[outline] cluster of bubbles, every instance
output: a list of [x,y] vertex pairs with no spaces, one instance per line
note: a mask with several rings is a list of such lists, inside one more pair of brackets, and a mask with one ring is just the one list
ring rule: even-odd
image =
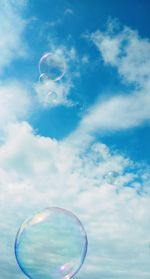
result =
[[84,228],[80,221],[74,214],[67,210],[61,208],[55,207],[50,207],[35,215],[25,221],[21,226],[17,234],[15,244],[15,253],[17,261],[22,271],[31,279],[69,279],[73,277],[78,272],[82,265],[86,256],[88,242],[86,233]]
[[[51,207],[46,209],[26,220],[21,226],[16,236],[15,245],[15,254],[17,262],[24,274],[31,279],[70,279],[79,271],[85,259],[88,245],[87,236],[84,228],[81,222],[74,214],[67,210],[56,207]],[[46,93],[49,101],[53,103],[57,101],[57,95],[52,88],[55,88],[55,82],[59,82],[64,76],[65,72],[65,68],[64,64],[58,56],[54,53],[46,53],[41,58],[39,62],[39,82]]]
[[47,53],[42,56],[39,62],[39,71],[40,77],[39,75],[39,80],[46,88],[47,86],[47,96],[49,101],[51,101],[55,102],[57,99],[57,93],[50,89],[51,82],[57,82],[61,80],[64,76],[65,72],[65,66],[63,61],[61,61],[60,57],[54,53],[47,52]]
[[55,53],[50,53],[48,52],[42,56],[39,62],[39,67],[40,79],[51,79],[55,81],[57,81],[61,79],[64,75],[65,73],[65,69],[64,63],[59,59],[61,58],[54,54]]

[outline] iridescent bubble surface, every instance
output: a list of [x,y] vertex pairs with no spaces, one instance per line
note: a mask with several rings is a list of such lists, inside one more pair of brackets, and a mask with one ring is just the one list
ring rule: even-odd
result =
[[45,54],[41,57],[41,58],[39,62],[39,69],[40,75],[43,74],[45,74],[49,79],[57,81],[61,79],[64,76],[65,72],[65,67],[64,63],[60,58],[59,56],[53,53],[49,53],[49,52]]
[[75,215],[68,211],[60,208],[54,207],[50,207],[39,213],[35,215],[31,218],[25,221],[20,228],[17,234],[15,244],[15,253],[17,261],[19,265],[22,270],[29,278],[34,279],[67,279],[71,278],[78,272],[82,265],[84,261],[86,255],[88,242],[87,241],[87,237],[84,228],[79,220]]
[[44,83],[48,81],[48,77],[45,73],[41,73],[43,74],[40,74],[39,79],[40,82]]

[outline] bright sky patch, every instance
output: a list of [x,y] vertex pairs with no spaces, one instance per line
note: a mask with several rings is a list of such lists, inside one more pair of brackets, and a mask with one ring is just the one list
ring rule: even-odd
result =
[[1,206],[0,239],[0,257],[1,277],[5,279],[20,279],[24,277],[16,262],[14,254],[14,243],[17,231],[23,221],[48,207],[58,207],[67,209],[78,216],[86,230],[88,237],[89,245],[87,257],[84,265],[77,276],[82,279],[92,278],[145,279],[150,277],[150,216],[150,174],[149,170],[150,156],[149,146],[150,138],[149,122],[150,118],[150,53],[149,6],[148,1],[133,0],[132,6],[130,1],[116,1],[112,4],[110,0],[100,1],[76,1],[72,2],[57,0],[22,1],[2,0],[0,12],[0,50],[1,54],[0,59],[0,202]]

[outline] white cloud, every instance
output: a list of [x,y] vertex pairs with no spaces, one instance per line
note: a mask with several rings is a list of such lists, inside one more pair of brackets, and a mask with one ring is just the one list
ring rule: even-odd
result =
[[128,27],[124,27],[123,30],[114,33],[109,31],[103,32],[99,31],[92,33],[90,37],[93,42],[97,47],[101,54],[105,63],[109,64],[117,68],[118,72],[121,76],[126,82],[134,82],[142,86],[148,80],[150,80],[150,75],[149,71],[150,63],[150,42],[148,39],[140,38],[137,31],[132,30]]
[[53,27],[54,27],[62,23],[62,21],[59,17],[59,19],[49,22],[45,24],[46,26],[44,27],[50,27],[48,26]]
[[88,113],[84,116],[79,126],[78,131],[75,131],[78,135],[87,133],[87,134],[95,132],[99,132],[101,133],[107,131],[117,131],[121,129],[126,129],[134,127],[140,125],[144,122],[150,120],[150,88],[149,84],[143,89],[133,93],[127,97],[122,94],[118,96],[111,97],[109,100],[96,103],[93,107],[89,109]]
[[134,84],[136,89],[125,95],[126,92],[122,92],[116,96],[114,96],[116,92],[111,92],[113,96],[106,100],[98,100],[96,104],[91,108],[89,110],[82,120],[77,131],[75,131],[77,137],[87,134],[89,137],[89,133],[109,131],[125,129],[137,126],[150,119],[150,70],[149,72],[150,64],[150,42],[146,39],[140,38],[137,32],[129,28],[125,27],[122,31],[114,32],[112,31],[113,22],[110,28],[105,32],[97,31],[89,36],[98,49],[105,63],[117,68],[119,74],[124,82]]
[[[27,55],[27,50],[26,52],[27,45],[24,40],[23,33],[28,22],[23,18],[23,11],[26,6],[27,2],[26,0],[16,1],[12,0],[8,1],[9,0],[1,0],[0,19],[0,71],[0,75],[3,75],[8,67],[12,62],[14,60]],[[32,102],[31,97],[25,88],[20,82],[13,80],[6,76],[4,82],[0,81],[0,132],[2,136],[2,129],[3,133],[9,123],[24,119],[27,119],[27,114],[29,117]]]
[[[150,205],[149,200],[149,194],[145,195],[144,191],[149,192],[149,173],[144,168],[139,171],[130,160],[110,151],[104,144],[96,143],[90,143],[86,147],[81,149],[73,146],[70,140],[61,142],[36,135],[30,126],[26,122],[10,125],[7,131],[5,141],[0,147],[0,167],[1,213],[0,231],[3,232],[2,238],[0,260],[1,271],[4,278],[9,278],[12,273],[14,278],[22,278],[14,259],[13,250],[13,245],[16,232],[20,224],[24,219],[43,208],[52,205],[64,207],[71,210],[76,213],[83,223],[88,234],[89,246],[87,258],[83,268],[78,275],[78,278],[97,278],[101,277],[106,278],[138,278],[142,279],[148,277],[150,273],[149,260],[149,231],[150,227],[149,216]],[[117,183],[109,181],[105,178],[110,172],[115,174],[115,179]],[[137,187],[138,181],[142,181],[142,188]],[[143,177],[140,173],[144,173]]]
[[71,106],[71,101],[68,100],[68,96],[70,89],[72,86],[71,82],[57,82],[52,80],[48,80],[42,83],[40,81],[39,83],[35,85],[35,88],[39,102],[43,107],[55,107],[59,105]]
[[[17,82],[8,84],[0,84],[0,91],[1,102],[0,111],[1,115],[0,125],[5,128],[4,140],[0,144],[0,202],[1,206],[0,227],[0,265],[2,278],[9,279],[12,275],[14,279],[24,278],[15,261],[13,248],[16,232],[24,219],[43,208],[52,205],[64,207],[71,210],[79,216],[85,227],[88,234],[89,248],[87,259],[83,268],[77,278],[101,278],[135,278],[145,279],[150,276],[149,253],[149,234],[150,226],[149,213],[150,209],[149,172],[144,167],[139,170],[130,160],[116,153],[110,152],[109,148],[103,144],[92,142],[90,132],[98,129],[104,126],[96,119],[103,111],[103,117],[107,119],[105,126],[112,127],[112,123],[105,111],[109,109],[112,113],[110,119],[114,119],[114,113],[118,109],[117,114],[119,118],[125,103],[124,116],[128,109],[129,117],[124,127],[131,126],[131,118],[134,124],[143,121],[148,116],[149,97],[143,89],[128,98],[123,96],[115,97],[107,103],[103,103],[101,108],[96,105],[82,121],[80,126],[74,134],[61,142],[36,135],[28,123],[24,122],[15,122],[24,118],[30,106],[30,98],[24,89]],[[58,96],[59,103],[66,102],[69,93],[70,79],[65,78],[61,85],[50,81],[50,85]],[[68,72],[71,66],[70,61],[76,60],[76,53],[74,49],[62,49],[61,58],[65,61]],[[9,60],[0,63],[4,67],[15,58],[16,44],[8,50]],[[39,83],[36,87],[39,100],[45,106],[45,100],[41,97],[43,87],[40,91]],[[137,113],[141,104],[145,107],[145,118]],[[107,54],[107,61],[115,61],[116,51],[114,46],[113,56]],[[122,71],[122,76],[127,79],[127,70]],[[120,127],[117,120],[113,122],[114,127]],[[132,76],[132,82],[139,75],[138,73]],[[141,80],[146,78],[142,76]],[[135,95],[137,104],[134,99]],[[149,88],[147,83],[146,88]]]
[[50,79],[50,78],[43,80],[43,82],[38,82],[34,87],[40,104],[45,107],[54,107],[60,105],[62,105],[69,106],[73,104],[71,100],[69,100],[70,89],[72,88],[73,84],[72,80],[76,75],[77,71],[73,69],[74,65],[76,65],[78,60],[76,51],[73,47],[69,49],[64,46],[57,46],[57,47],[51,43],[50,49],[50,53],[52,53],[53,57],[57,63],[56,66],[58,63],[63,66],[63,70],[62,74],[64,74],[62,78],[60,80],[56,81]]
[[26,21],[22,18],[21,13],[21,11],[27,1],[14,1],[2,0],[1,2],[0,17],[0,54],[1,52],[0,61],[0,73],[2,73],[7,66],[15,59],[17,59],[26,55],[26,44],[23,38],[23,32],[26,25]]
[[8,81],[8,80],[4,82],[6,83],[1,83],[0,86],[0,127],[1,133],[3,129],[5,129],[10,122],[13,122],[27,118],[28,115],[29,117],[32,102],[31,98],[25,88],[23,88],[21,84],[17,82],[13,81]]
[[51,21],[46,22],[45,21],[44,26],[40,31],[41,35],[43,35],[43,31],[44,31],[50,27],[52,28],[57,26],[61,24],[63,24],[64,18],[69,15],[73,15],[74,13],[72,9],[68,8],[66,8],[64,12],[61,16],[61,17],[55,19]]

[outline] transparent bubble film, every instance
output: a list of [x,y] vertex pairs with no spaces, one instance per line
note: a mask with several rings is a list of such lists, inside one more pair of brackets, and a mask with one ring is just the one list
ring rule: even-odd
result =
[[44,54],[41,58],[39,62],[39,72],[41,76],[43,74],[46,75],[49,79],[57,81],[61,79],[64,75],[65,73],[65,65],[63,61],[61,60],[59,56],[54,53],[49,53]]
[[34,279],[58,279],[62,278],[67,279],[71,278],[78,272],[82,265],[86,256],[87,248],[88,243],[86,233],[83,226],[77,217],[73,214],[67,210],[55,207],[50,207],[39,213],[35,215],[31,218],[25,221],[20,228],[17,234],[15,244],[15,253],[17,261],[19,265],[22,270],[29,278]]

